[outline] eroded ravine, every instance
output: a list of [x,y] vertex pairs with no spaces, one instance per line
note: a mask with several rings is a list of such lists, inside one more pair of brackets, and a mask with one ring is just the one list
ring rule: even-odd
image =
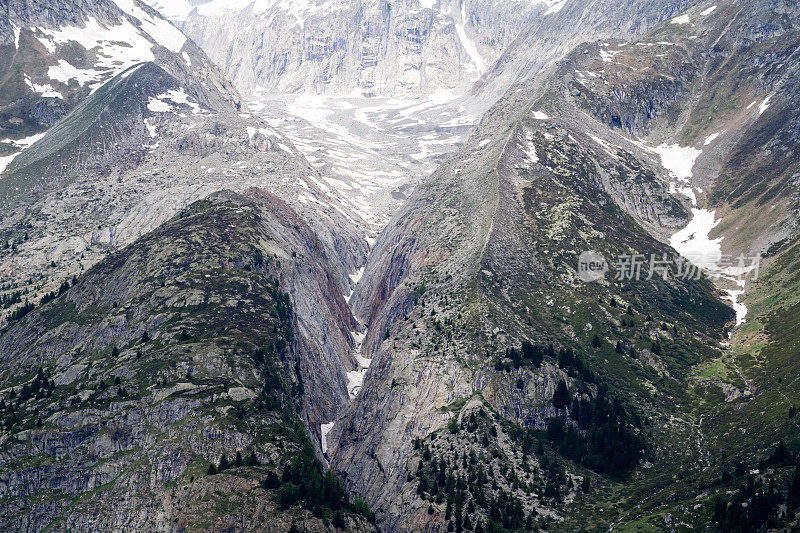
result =
[[[364,379],[372,361],[371,358],[364,357],[362,351],[363,341],[367,333],[367,326],[354,314],[350,301],[356,287],[363,277],[364,271],[372,253],[374,241],[370,243],[370,250],[366,258],[364,266],[360,267],[358,271],[348,276],[353,284],[349,295],[344,298],[357,325],[357,329],[350,332],[354,343],[351,355],[355,358],[356,365],[354,369],[347,372],[347,392],[351,401],[354,401],[363,384]],[[329,444],[327,439],[337,420],[321,423],[320,429],[321,441],[321,447],[323,454],[327,454]]]

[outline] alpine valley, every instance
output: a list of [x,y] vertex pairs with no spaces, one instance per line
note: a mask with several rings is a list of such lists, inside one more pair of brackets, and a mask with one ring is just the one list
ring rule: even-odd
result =
[[788,0],[0,0],[0,531],[424,532],[579,531],[794,531],[800,524],[800,2]]

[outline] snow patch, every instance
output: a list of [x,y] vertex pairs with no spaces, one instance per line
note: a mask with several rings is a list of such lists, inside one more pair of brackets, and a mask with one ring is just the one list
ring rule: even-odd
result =
[[62,59],[58,65],[49,69],[48,74],[50,78],[66,83],[71,79],[77,79],[81,85],[89,81],[95,82],[92,86],[93,90],[102,85],[103,81],[112,77],[138,63],[155,60],[152,51],[153,43],[146,39],[138,28],[125,18],[117,25],[104,26],[91,16],[80,26],[67,26],[53,30],[40,28],[42,37],[37,37],[50,54],[54,54],[58,45],[63,45],[69,42],[75,42],[84,48],[95,52],[94,69],[78,69]]
[[48,84],[44,84],[40,85],[33,82],[30,77],[26,75],[25,80],[30,89],[42,97],[48,98],[47,97],[63,99],[63,95],[59,92],[54,90],[53,87]]
[[140,21],[142,30],[146,32],[155,42],[173,52],[176,53],[180,52],[188,38],[183,33],[169,22],[159,17],[153,17],[136,5],[135,0],[113,0],[116,5],[124,12]]
[[265,127],[259,127],[247,126],[246,129],[251,142],[257,133],[262,135],[266,137],[270,137],[281,138],[277,132],[269,128]]
[[555,14],[561,11],[566,4],[568,0],[562,0],[552,5],[547,9],[543,15],[544,16]]
[[678,25],[690,24],[691,20],[688,15],[682,15],[672,19],[670,23]]
[[602,49],[601,49],[599,52],[600,55],[602,60],[609,63],[613,61],[615,56],[616,55],[622,51],[617,50],[613,51],[610,51]]
[[174,102],[174,103],[187,105],[192,108],[194,114],[199,114],[201,110],[200,106],[196,103],[189,100],[187,94],[182,87],[176,90],[171,90],[166,93],[158,96],[166,98]]
[[11,162],[26,149],[45,136],[47,132],[45,132],[14,141],[11,143],[22,149],[18,152],[5,156],[0,156],[0,174],[2,174]]
[[540,162],[537,154],[535,145],[532,141],[532,135],[527,136],[527,142],[523,148],[523,151],[527,157],[527,160],[532,164]]
[[129,76],[133,73],[140,69],[144,64],[145,63],[141,63],[136,66],[127,70],[120,75],[121,79],[127,78]]
[[201,114],[201,107],[196,103],[189,100],[187,95],[183,88],[175,90],[170,90],[155,97],[150,97],[147,106],[150,111],[157,112],[168,112],[174,110],[173,106],[164,100],[168,100],[176,104],[182,104],[191,107],[194,115]]
[[678,145],[669,145],[663,144],[653,149],[660,156],[663,166],[675,177],[679,180],[684,182],[688,182],[692,175],[692,170],[697,158],[703,151],[690,147],[682,147]]
[[168,112],[172,110],[172,106],[168,103],[158,98],[154,97],[150,97],[148,103],[147,107],[149,111],[156,112]]
[[618,148],[611,145],[602,139],[596,136],[590,134],[591,139],[601,146],[610,155],[615,158],[615,159],[619,157],[615,148]]
[[371,363],[371,359],[366,358],[362,356],[362,346],[366,333],[360,333],[353,331],[351,334],[355,343],[354,357],[359,365],[355,370],[347,372],[348,388],[348,393],[353,400],[361,388],[363,384],[364,377]]
[[482,74],[485,70],[485,64],[479,53],[476,44],[466,35],[465,26],[467,20],[466,9],[466,3],[462,3],[461,10],[461,22],[455,24],[457,34],[462,45],[467,54],[470,58],[478,75]]
[[771,93],[773,94],[768,95],[765,99],[759,106],[759,116],[762,115],[769,108],[770,102],[773,97],[775,93]]
[[710,14],[714,11],[715,11],[717,7],[718,6],[714,5],[705,10],[700,13],[700,16],[704,17]]
[[[682,194],[689,198],[693,206],[697,206],[697,198],[695,193],[695,189],[688,187],[678,187],[674,181],[669,182],[669,193],[674,195],[675,194]],[[698,192],[703,192],[699,189],[697,189]]]
[[741,289],[731,290],[726,289],[727,296],[726,299],[731,302],[732,307],[736,313],[736,326],[739,326],[746,322],[745,318],[747,314],[747,308],[745,304],[739,302],[739,298],[743,295],[745,291]]
[[709,270],[715,270],[721,258],[721,245],[722,237],[715,239],[709,239],[709,233],[720,221],[715,219],[715,211],[703,209],[692,208],[693,219],[682,229],[670,237],[670,245],[683,256],[699,267]]
[[357,284],[362,278],[365,270],[365,266],[362,266],[356,273],[352,274],[349,275],[349,277],[354,284]]
[[327,436],[330,432],[334,426],[335,422],[330,422],[321,424],[320,430],[321,434],[321,442],[322,452],[326,454],[328,447]]
[[67,84],[70,80],[75,79],[80,86],[90,81],[96,81],[98,77],[98,71],[86,69],[78,69],[65,60],[61,59],[57,65],[48,67],[48,78]]
[[155,138],[157,136],[156,129],[156,125],[154,124],[151,125],[148,120],[149,119],[144,119],[144,122],[148,132],[151,138]]
[[710,144],[715,140],[721,135],[725,133],[726,130],[722,130],[722,131],[712,134],[707,137],[704,142],[704,146],[708,146]]

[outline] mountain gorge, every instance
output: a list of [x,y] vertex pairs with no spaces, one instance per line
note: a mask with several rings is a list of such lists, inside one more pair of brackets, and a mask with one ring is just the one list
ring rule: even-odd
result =
[[258,531],[755,531],[796,529],[800,504],[797,427],[798,209],[798,6],[789,0],[460,2],[149,2],[110,0],[51,2],[16,0],[0,16],[0,304],[0,527],[5,530]]

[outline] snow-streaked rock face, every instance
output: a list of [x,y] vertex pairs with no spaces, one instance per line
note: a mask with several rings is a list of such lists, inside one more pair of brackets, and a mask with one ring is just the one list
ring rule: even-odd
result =
[[[88,84],[93,91],[113,77],[135,64],[147,61],[164,62],[166,52],[180,53],[188,39],[183,33],[153,10],[133,0],[113,0],[101,2],[44,2],[38,1],[10,2],[6,18],[0,20],[0,45],[13,45],[16,51],[26,53],[26,47],[34,45],[53,57],[42,70],[29,73],[28,84],[36,92],[58,98],[64,98],[64,94],[45,88],[51,85],[67,85],[74,79],[80,88]],[[71,55],[65,47],[70,43],[80,45]],[[91,53],[79,54],[80,48]],[[47,78],[50,82],[36,83]]]
[[184,3],[174,4],[156,0],[150,3],[170,17],[223,68],[243,93],[251,93],[258,89],[285,92],[310,92],[320,94],[380,96],[426,94],[445,89],[467,89],[486,70],[526,24],[559,4],[554,0],[515,0],[499,3],[494,0],[414,0],[405,2],[382,0],[256,0],[211,0],[192,8]]
[[521,82],[543,72],[551,65],[580,44],[603,39],[630,39],[643,33],[669,17],[679,13],[695,2],[691,0],[567,0],[554,4],[538,19],[524,28],[515,40],[487,70],[476,84],[473,95],[486,106],[492,105],[513,83]]
[[[150,4],[185,30],[221,67],[248,98],[251,109],[289,136],[323,177],[323,186],[335,191],[373,234],[379,231],[425,177],[454,149],[511,82],[530,77],[560,58],[577,43],[602,37],[627,37],[650,27],[654,22],[671,15],[678,2],[671,0],[629,0],[612,4],[577,0],[474,0],[370,1],[366,0],[320,1],[257,0],[180,2],[149,0]],[[497,60],[504,62],[502,76],[497,76]]]
[[243,110],[243,103],[233,85],[193,42],[154,10],[133,0],[105,0],[74,2],[20,0],[8,3],[7,10],[0,17],[0,55],[10,58],[0,66],[0,106],[5,111],[0,123],[0,142],[5,142],[1,156],[6,157],[3,171],[20,152],[21,141],[43,133],[116,76],[133,72],[132,66],[153,62],[179,81],[193,101],[207,109],[226,109],[233,112]]

